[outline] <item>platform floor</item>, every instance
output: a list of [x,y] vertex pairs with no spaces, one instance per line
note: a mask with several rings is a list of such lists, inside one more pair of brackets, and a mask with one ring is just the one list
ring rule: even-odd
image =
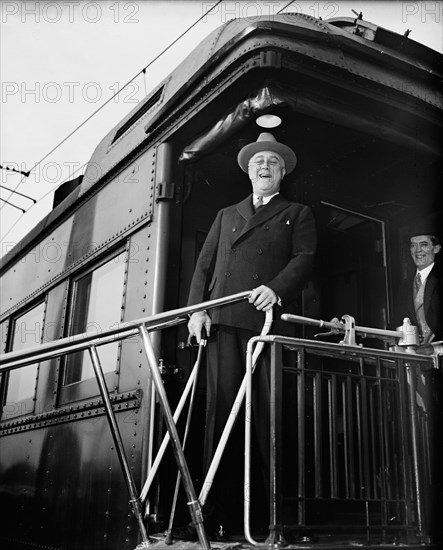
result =
[[[399,543],[385,544],[369,544],[359,541],[345,540],[347,541],[329,540],[310,542],[306,542],[295,544],[292,543],[287,546],[273,546],[267,545],[263,542],[259,547],[255,547],[248,543],[244,538],[236,537],[232,537],[232,539],[226,542],[214,541],[209,541],[212,550],[250,550],[254,548],[269,549],[281,548],[283,550],[305,550],[309,549],[324,550],[349,550],[355,548],[362,550],[368,549],[373,550],[438,550],[439,546],[432,544],[404,544]],[[201,550],[201,546],[199,542],[195,542],[174,540],[171,545],[166,544],[164,534],[149,535],[153,543],[148,547],[152,550]]]

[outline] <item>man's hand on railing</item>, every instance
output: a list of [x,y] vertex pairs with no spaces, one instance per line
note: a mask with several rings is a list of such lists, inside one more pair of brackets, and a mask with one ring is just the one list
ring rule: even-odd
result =
[[279,299],[276,293],[270,288],[264,285],[261,285],[252,291],[249,297],[249,302],[255,306],[257,310],[263,311],[267,311],[271,309],[275,304],[279,303]]
[[198,343],[200,343],[202,336],[202,330],[204,327],[208,338],[210,336],[210,332],[212,321],[206,310],[203,310],[192,314],[188,322],[189,338],[195,337]]

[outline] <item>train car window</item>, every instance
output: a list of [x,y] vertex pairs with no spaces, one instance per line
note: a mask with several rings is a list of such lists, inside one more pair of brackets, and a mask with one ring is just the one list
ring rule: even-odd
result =
[[[114,327],[121,321],[122,301],[125,273],[125,253],[123,252],[104,263],[77,278],[74,282],[72,297],[71,321],[69,329],[69,335],[77,334],[85,332],[97,331],[97,334]],[[65,386],[95,377],[88,352],[78,352],[69,356],[66,365],[64,379]],[[99,347],[99,354],[102,367],[104,372],[113,372],[116,368],[118,357],[119,343],[117,342]]]
[[[34,400],[36,388],[36,383],[38,371],[38,364],[33,364],[25,367],[14,370],[9,373],[6,382],[7,385],[6,390],[5,400],[2,413],[2,420],[20,415],[31,414],[34,412]],[[42,343],[45,308],[45,302],[42,302],[13,319],[11,325],[11,329],[9,351],[17,351],[36,346]]]

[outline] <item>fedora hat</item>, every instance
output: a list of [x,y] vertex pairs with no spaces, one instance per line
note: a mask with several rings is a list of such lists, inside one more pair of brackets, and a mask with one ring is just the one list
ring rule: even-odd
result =
[[297,161],[296,155],[290,147],[278,142],[272,134],[268,132],[263,132],[258,136],[257,141],[249,144],[243,147],[238,154],[237,160],[239,165],[244,172],[248,172],[248,164],[251,157],[259,151],[271,151],[279,154],[283,158],[285,165],[286,173],[292,172],[296,165]]
[[436,223],[428,221],[420,221],[422,222],[415,223],[407,233],[407,237],[408,239],[419,236],[423,235],[432,236],[440,242],[439,228]]

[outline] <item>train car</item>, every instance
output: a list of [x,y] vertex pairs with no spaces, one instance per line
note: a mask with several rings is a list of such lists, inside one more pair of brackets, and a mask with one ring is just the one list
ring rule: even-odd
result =
[[[438,189],[441,172],[442,55],[416,42],[359,18],[322,20],[294,12],[268,17],[231,20],[212,33],[116,127],[97,146],[83,176],[58,188],[51,213],[3,258],[1,270],[1,332],[4,357],[86,333],[100,335],[126,327],[128,322],[185,306],[196,258],[217,211],[248,196],[251,186],[235,160],[242,145],[257,140],[261,115],[277,115],[282,123],[270,131],[297,153],[298,166],[284,181],[283,194],[312,208],[317,225],[319,244],[315,273],[298,303],[301,316],[326,319],[349,313],[360,325],[389,329],[395,317],[394,293],[409,268],[408,232],[421,220],[436,221],[443,215]],[[424,405],[416,415],[409,369],[423,368],[423,377],[440,375],[438,357],[417,355],[416,363],[388,350],[382,341],[343,352],[337,342],[317,344],[308,328],[299,328],[292,346],[276,347],[277,365],[288,352],[314,356],[307,373],[296,369],[279,391],[283,406],[294,412],[283,431],[283,454],[278,498],[283,510],[277,521],[287,543],[316,547],[349,545],[416,548],[436,544],[432,520],[436,503],[427,497],[427,487],[440,487],[432,476],[432,426],[429,422],[431,407]],[[84,349],[33,361],[20,368],[1,367],[0,467],[1,548],[96,549],[134,548],[140,541],[140,522],[133,510],[90,357]],[[138,490],[142,488],[165,429],[153,385],[152,374],[138,335],[101,345],[100,360],[130,473]],[[185,323],[153,332],[152,343],[171,407],[178,401],[197,355],[188,344]],[[165,530],[171,505],[176,468],[172,456],[167,455],[142,511],[148,536]],[[201,485],[201,413],[193,416],[188,459],[193,484]],[[196,407],[201,411],[204,401],[204,378],[199,379]],[[186,505],[178,501],[177,518],[188,521]],[[301,423],[300,416],[313,418],[313,441],[308,423]],[[429,402],[434,403],[433,387],[427,386]],[[284,545],[283,536],[267,545]]]

